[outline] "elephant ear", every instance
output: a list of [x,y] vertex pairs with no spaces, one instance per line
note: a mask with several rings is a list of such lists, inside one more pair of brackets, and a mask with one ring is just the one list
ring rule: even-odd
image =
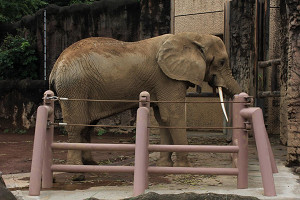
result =
[[157,54],[157,61],[161,69],[169,78],[182,81],[188,81],[196,85],[201,85],[204,79],[206,70],[206,63],[204,57],[204,53],[203,48],[198,42],[194,41],[182,36],[174,35],[167,39],[162,45],[159,50]]

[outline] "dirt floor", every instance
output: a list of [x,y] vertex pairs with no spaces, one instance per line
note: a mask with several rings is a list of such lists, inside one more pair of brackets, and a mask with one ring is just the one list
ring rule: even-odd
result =
[[[4,174],[10,174],[30,172],[31,161],[34,135],[32,130],[25,134],[21,134],[6,132],[1,131],[0,135],[0,170]],[[59,173],[55,175],[55,181],[53,189],[58,190],[66,190],[85,189],[97,186],[108,186],[133,185],[133,174],[118,174],[96,173],[85,173],[86,180],[79,182],[72,181],[72,173]],[[159,175],[149,174],[149,184],[153,185],[169,183],[175,183],[179,185],[187,185],[196,186],[201,184],[215,186],[220,186],[224,184],[217,176],[199,175]],[[210,167],[232,167],[230,154],[215,153],[190,153],[189,158],[193,166]],[[95,161],[102,165],[125,165],[123,166],[133,165],[134,161],[134,152],[92,152]],[[222,133],[205,133],[189,132],[189,144],[226,145],[226,136]],[[134,135],[118,134],[111,135],[107,134],[100,136],[92,135],[92,143],[113,143],[117,144],[126,143],[134,143]],[[62,164],[66,163],[66,151],[54,151],[54,164]],[[59,134],[56,131],[54,139],[57,142],[63,142],[67,141],[67,136]],[[150,153],[150,165],[154,165],[159,156],[159,153]],[[159,143],[159,136],[154,134],[150,136],[150,143],[155,144]],[[256,155],[255,149],[248,152],[249,154]],[[28,190],[28,188],[15,188],[14,190]],[[271,139],[273,143],[279,140]]]

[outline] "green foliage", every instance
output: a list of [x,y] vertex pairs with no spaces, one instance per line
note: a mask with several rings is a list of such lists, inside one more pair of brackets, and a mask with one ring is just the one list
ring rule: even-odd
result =
[[24,16],[33,14],[39,9],[46,6],[47,4],[45,1],[41,0],[0,0],[0,22],[14,22],[19,20]]
[[97,136],[101,136],[105,134],[107,131],[103,129],[101,129],[97,132]]
[[68,133],[65,128],[66,127],[60,126],[59,127],[59,134],[64,135],[68,135]]
[[6,129],[2,132],[4,133],[8,133],[9,131],[9,129]]
[[37,58],[34,47],[30,41],[18,35],[14,36],[9,34],[4,40],[0,48],[0,80],[7,79],[27,79],[25,78],[33,79],[38,79],[37,66]]
[[14,132],[15,133],[22,135],[27,133],[27,130],[23,129],[15,129]]
[[96,0],[72,0],[70,1],[70,5],[73,4],[77,4],[82,3],[87,4],[91,4]]
[[90,4],[98,0],[44,0],[49,4],[55,4],[59,6],[68,6],[74,4],[82,3],[86,4]]
[[27,130],[25,129],[15,128],[17,129],[4,129],[3,133],[9,133],[9,132],[22,135],[27,133]]

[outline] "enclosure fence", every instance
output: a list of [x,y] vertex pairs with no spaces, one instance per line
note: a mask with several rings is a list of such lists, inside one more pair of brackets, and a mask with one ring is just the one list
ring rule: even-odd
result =
[[[249,107],[249,97],[245,92],[235,96],[234,99],[224,103],[232,103],[233,127],[172,127],[150,126],[150,103],[221,103],[212,101],[188,102],[164,101],[150,101],[150,96],[148,92],[141,92],[139,100],[87,100],[96,102],[103,101],[110,102],[139,103],[136,126],[89,125],[83,124],[54,123],[54,100],[67,101],[88,101],[85,99],[71,99],[55,97],[53,92],[49,90],[44,93],[44,105],[38,107],[35,132],[29,190],[29,196],[39,196],[41,188],[51,188],[53,185],[53,172],[92,172],[115,173],[134,173],[134,178],[133,195],[137,196],[144,193],[149,186],[148,181],[148,173],[165,174],[191,174],[214,175],[230,175],[237,176],[237,188],[241,189],[248,188],[248,131],[252,128],[254,133],[258,154],[260,168],[265,196],[276,196],[273,174],[278,172],[271,147],[265,127],[261,108]],[[136,128],[136,144],[102,144],[80,143],[53,143],[54,125],[73,126],[94,126],[103,127]],[[149,134],[151,128],[186,129],[232,129],[233,133],[232,146],[208,145],[155,145],[149,144]],[[213,168],[191,167],[165,167],[149,166],[149,152],[198,152],[221,153],[232,153],[233,168]],[[53,157],[53,149],[70,150],[118,151],[135,151],[135,159],[134,166],[124,166],[74,165],[57,165],[52,163]]]

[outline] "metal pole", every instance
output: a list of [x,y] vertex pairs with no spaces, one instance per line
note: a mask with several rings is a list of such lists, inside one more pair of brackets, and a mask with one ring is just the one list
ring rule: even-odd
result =
[[[239,174],[238,172],[237,183],[237,188],[241,189],[248,188],[248,136],[247,132],[241,129],[234,129],[233,132],[233,145],[235,145],[239,147],[239,151],[237,155],[235,154],[233,157],[234,164],[238,168]],[[240,102],[244,101],[245,103],[241,103],[237,103],[233,105],[233,127],[243,127],[244,125],[244,120],[242,116],[241,117],[240,112],[244,107],[245,109],[245,105],[246,102],[245,97],[249,97],[246,93],[242,93],[234,96],[234,101],[236,101]]]
[[48,115],[48,108],[45,106],[39,106],[38,110],[37,111],[37,116],[35,132],[33,151],[32,160],[31,170],[30,174],[29,193],[30,196],[39,196],[40,194],[41,183],[42,173],[43,159],[45,143],[46,132]]
[[44,10],[44,80],[47,80],[47,71],[46,56],[46,10]]
[[[150,94],[146,91],[144,91],[140,93],[139,99],[140,103],[139,102],[139,107],[146,107],[148,110],[150,116]],[[150,118],[148,115],[148,121],[147,123],[148,125],[146,137],[147,142],[146,147],[147,145],[146,155],[149,156],[149,152],[148,148],[149,144],[150,126]],[[149,180],[148,173],[146,173],[145,178],[145,187],[146,189],[149,188]],[[146,162],[145,164],[148,168],[149,164],[149,159],[146,159]]]
[[[46,132],[44,158],[42,178],[42,188],[51,188],[53,185],[53,173],[51,169],[52,162],[53,158],[52,148],[51,146],[53,142],[54,128],[55,127],[51,125],[47,127]],[[52,110],[52,112],[50,112],[48,118],[48,122],[54,122],[54,101],[44,98],[44,105],[49,106]],[[49,90],[44,93],[44,97],[50,97],[54,96],[54,93],[50,90]]]
[[260,168],[262,179],[264,190],[264,195],[267,196],[276,196],[275,183],[274,185],[273,171],[274,173],[278,172],[278,171],[274,158],[265,127],[264,122],[263,116],[262,109],[258,108],[249,108],[247,109],[243,109],[241,112],[241,116],[242,116],[247,119],[252,121],[252,126],[255,137],[255,139],[258,155]]
[[170,25],[170,32],[171,34],[175,34],[175,0],[171,0],[170,3],[170,18],[171,16]]
[[136,139],[135,157],[134,178],[134,196],[137,196],[144,193],[147,186],[146,186],[148,175],[148,165],[147,165],[149,157],[147,143],[148,145],[147,128],[149,115],[149,111],[148,108],[144,107],[140,107],[138,110],[137,114],[137,118]]

